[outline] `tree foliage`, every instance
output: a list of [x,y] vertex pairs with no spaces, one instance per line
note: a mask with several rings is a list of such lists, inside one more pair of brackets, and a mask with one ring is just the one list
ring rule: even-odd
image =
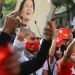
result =
[[52,0],[53,4],[57,7],[59,7],[63,5],[73,5],[73,3],[74,5],[73,0]]
[[3,17],[4,18],[0,19],[0,27],[2,27],[4,20],[7,14],[8,14],[15,9],[16,3],[17,0],[4,0],[3,13]]

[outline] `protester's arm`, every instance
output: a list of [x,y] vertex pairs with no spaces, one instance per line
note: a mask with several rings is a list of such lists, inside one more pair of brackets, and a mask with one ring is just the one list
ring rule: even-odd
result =
[[11,39],[12,33],[14,33],[17,25],[19,22],[16,18],[19,14],[18,12],[15,12],[15,14],[7,16],[4,22],[3,29],[2,27],[2,32],[0,32],[0,45],[4,45],[3,46],[8,44],[9,43]]
[[[51,23],[54,27],[54,34],[52,40],[53,38],[51,46],[49,50],[49,54],[50,62],[51,65],[50,66],[52,65],[54,61],[54,57],[56,45],[58,33],[56,29],[56,21],[54,20],[55,21],[51,21]],[[46,61],[43,66],[43,68],[42,75],[48,75],[48,65],[47,61]]]
[[68,61],[70,58],[73,50],[75,46],[75,38],[69,45],[67,49],[67,51],[64,56],[62,61],[62,65],[65,66],[67,65]]
[[49,49],[51,42],[52,41],[43,40],[40,50],[37,54],[36,57],[34,57],[31,61],[25,62],[21,64],[21,75],[27,75],[34,72],[35,71],[41,67],[46,59]]
[[56,40],[55,38],[52,42],[52,45],[49,51],[50,63],[52,64],[54,60],[54,56],[56,47]]
[[25,75],[23,74],[27,75],[34,72],[35,71],[41,67],[45,61],[47,57],[47,56],[51,43],[50,39],[52,39],[53,35],[51,35],[55,33],[55,28],[56,30],[55,25],[56,24],[52,24],[49,22],[47,23],[49,24],[44,31],[45,39],[43,41],[39,51],[36,56],[36,57],[31,60],[32,61],[25,62],[21,64],[21,75]]
[[52,40],[53,38],[52,43],[50,50],[49,51],[50,63],[51,65],[54,61],[54,57],[56,46],[57,39],[58,35],[58,30],[56,28],[56,20],[52,20],[54,21],[51,21],[51,25],[53,26],[54,30],[53,29],[54,32]]
[[49,51],[50,63],[51,65],[54,61],[54,56],[56,48],[57,37],[58,35],[58,31],[56,30],[54,35],[53,38],[51,47]]
[[[6,66],[6,70],[8,70],[10,72],[14,73],[14,75],[17,75],[20,71],[19,72],[16,72],[17,69],[21,69],[21,72],[20,75],[27,75],[31,73],[32,73],[38,69],[42,66],[45,60],[49,50],[50,44],[52,42],[49,40],[52,39],[53,36],[52,36],[52,34],[55,34],[53,33],[53,27],[52,26],[50,26],[50,24],[46,27],[46,29],[44,30],[44,34],[46,36],[45,39],[42,44],[38,53],[37,53],[36,57],[33,58],[32,60],[23,63],[21,64],[17,64],[17,65],[19,65],[19,66],[14,65],[12,66],[13,63],[16,64],[18,59],[17,60],[13,60],[14,59],[13,56],[12,57],[10,57],[10,59],[7,60],[10,60],[11,62],[9,62],[7,61],[9,64],[4,66]],[[8,70],[8,65],[10,69]],[[16,58],[16,57],[15,57]],[[15,71],[15,72],[14,72]]]
[[25,38],[24,33],[20,32],[16,37],[13,44],[14,50],[21,51],[25,49]]

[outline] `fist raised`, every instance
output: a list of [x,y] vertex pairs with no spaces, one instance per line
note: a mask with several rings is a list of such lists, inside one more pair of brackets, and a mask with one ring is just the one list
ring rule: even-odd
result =
[[14,12],[16,13],[11,14],[8,16],[6,18],[4,22],[3,30],[2,31],[10,35],[11,37],[12,34],[12,32],[13,34],[19,22],[19,20],[15,17],[19,16],[19,12]]

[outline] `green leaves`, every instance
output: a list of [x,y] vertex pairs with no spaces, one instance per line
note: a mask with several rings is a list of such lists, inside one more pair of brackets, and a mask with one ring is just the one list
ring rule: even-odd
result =
[[61,7],[59,6],[63,5],[62,0],[52,0],[52,3],[57,7]]
[[16,4],[16,0],[5,0],[4,6],[6,9],[7,10],[13,10]]
[[52,0],[52,3],[57,7],[63,6],[64,5],[68,5],[66,4],[71,5],[73,4],[73,0]]
[[2,27],[4,22],[4,20],[7,14],[8,14],[15,9],[16,4],[17,0],[4,0],[4,1],[3,5],[4,3],[3,10],[3,17],[4,18],[0,19],[0,27]]

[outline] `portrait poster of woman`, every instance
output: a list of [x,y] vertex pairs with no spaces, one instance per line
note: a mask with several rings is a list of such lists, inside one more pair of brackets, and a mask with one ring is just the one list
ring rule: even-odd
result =
[[[18,11],[19,10],[23,7],[24,7],[23,14],[24,16],[29,15],[27,16],[28,20],[27,25],[28,25],[31,31],[35,32],[36,36],[41,37],[43,32],[43,28],[44,28],[46,24],[46,20],[50,20],[54,9],[54,7],[51,1],[52,0],[34,0],[34,3],[33,0],[25,0],[25,4],[23,3],[23,4],[22,3],[23,1],[24,0],[17,0],[17,2],[15,10]],[[25,6],[26,8],[29,7],[28,5],[30,5],[30,7],[30,8],[26,10],[28,11],[25,10]],[[22,6],[24,4],[24,6],[21,7],[21,4],[22,4]],[[33,8],[33,9],[32,10],[32,8]]]

